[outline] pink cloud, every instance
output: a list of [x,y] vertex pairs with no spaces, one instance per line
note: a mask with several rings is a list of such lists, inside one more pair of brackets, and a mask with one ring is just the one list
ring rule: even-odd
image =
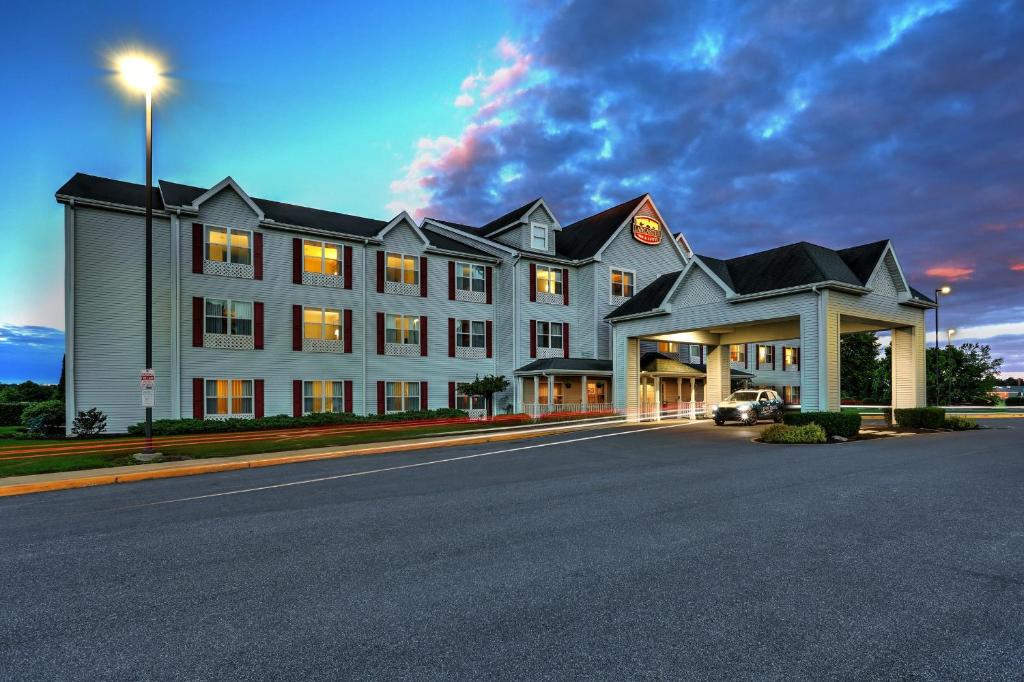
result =
[[490,97],[513,88],[523,80],[529,71],[531,57],[527,55],[518,58],[510,65],[495,70],[489,78],[483,93],[486,97]]
[[1010,269],[1013,271],[1024,272],[1024,262],[1019,262],[1011,265]]
[[969,279],[974,272],[974,268],[951,265],[941,265],[928,268],[925,272],[928,276],[940,278],[951,281]]
[[454,102],[454,106],[462,108],[467,107],[473,106],[475,102],[474,98],[470,95],[466,93],[462,93],[455,98]]
[[479,73],[471,74],[465,77],[460,85],[460,90],[464,92],[474,89],[479,83],[483,79],[483,75]]

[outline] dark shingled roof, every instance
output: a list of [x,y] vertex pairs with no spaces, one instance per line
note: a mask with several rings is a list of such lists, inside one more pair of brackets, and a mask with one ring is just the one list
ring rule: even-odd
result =
[[646,312],[653,310],[660,306],[677,279],[681,271],[676,271],[663,274],[641,290],[605,317],[608,319]]
[[501,216],[478,228],[480,235],[487,235],[494,231],[521,220],[541,198],[536,198],[526,204],[515,209]]
[[647,196],[645,194],[581,220],[566,227],[557,235],[555,243],[557,255],[573,260],[591,257],[607,242],[618,228]]
[[914,287],[910,287],[910,292],[912,297],[919,300],[929,303],[934,304],[935,300]]
[[829,281],[835,281],[860,287],[865,283],[857,276],[837,251],[807,242],[800,242],[723,261],[697,256],[717,274],[724,268],[730,277],[722,278],[739,295],[759,293]]
[[[144,208],[145,204],[145,185],[132,183],[89,175],[82,173],[77,173],[57,191],[57,195],[61,195]],[[163,204],[158,190],[155,186],[151,191],[154,210],[163,210]]]
[[208,190],[202,188],[161,180],[158,183],[165,201],[168,206],[189,206],[196,199]]
[[612,361],[608,360],[584,358],[548,358],[535,360],[514,371],[518,373],[541,371],[579,371],[612,373]]
[[843,260],[865,286],[890,240],[881,240],[872,243],[841,249],[836,251]]
[[266,218],[286,224],[366,237],[374,237],[387,225],[389,221],[378,220],[261,199],[252,198],[264,213]]
[[473,256],[495,258],[494,255],[483,250],[475,248],[455,239],[428,229],[421,230],[433,246],[440,249],[462,253]]

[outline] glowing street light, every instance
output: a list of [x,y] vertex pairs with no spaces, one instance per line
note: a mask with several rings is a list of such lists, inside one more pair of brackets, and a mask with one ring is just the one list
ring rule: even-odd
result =
[[939,360],[938,356],[939,344],[939,300],[941,295],[949,295],[952,290],[948,284],[935,289],[935,348],[936,352],[935,361],[935,404],[938,405],[939,401]]
[[953,328],[947,330],[947,346],[951,345],[952,337],[956,334],[957,330]]
[[150,94],[158,88],[161,81],[160,66],[155,59],[139,53],[127,53],[117,57],[115,61],[115,67],[122,81],[129,89],[139,92]]

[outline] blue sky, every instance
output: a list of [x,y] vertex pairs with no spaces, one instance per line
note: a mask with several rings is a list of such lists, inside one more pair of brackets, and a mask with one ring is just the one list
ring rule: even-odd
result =
[[61,358],[49,332],[19,327],[63,327],[62,220],[52,193],[76,170],[139,182],[143,175],[141,108],[112,87],[106,56],[123,44],[146,44],[165,56],[175,90],[157,101],[155,173],[160,178],[207,186],[231,174],[253,195],[386,219],[401,209],[481,223],[534,196],[544,195],[563,223],[649,190],[673,229],[684,231],[698,252],[727,257],[802,239],[838,247],[891,236],[912,283],[925,290],[952,281],[956,293],[944,302],[944,322],[992,345],[1011,371],[1024,374],[1024,211],[1020,151],[1024,144],[1024,15],[1020,2],[969,2],[956,0],[738,3],[732,2],[447,3],[443,13],[428,3],[174,3],[35,3],[20,7],[0,28],[0,74],[9,105],[0,109],[0,196],[6,209],[0,228],[0,381],[28,378],[55,381]]

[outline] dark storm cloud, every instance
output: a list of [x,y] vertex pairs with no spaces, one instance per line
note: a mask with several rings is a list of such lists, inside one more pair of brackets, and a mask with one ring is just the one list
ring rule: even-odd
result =
[[674,230],[684,232],[698,252],[725,257],[802,239],[837,247],[887,237],[893,239],[907,276],[925,291],[954,276],[955,296],[945,301],[944,327],[1023,322],[1018,305],[1024,288],[1024,10],[1019,2],[930,2],[769,2],[763,3],[571,2],[548,14],[506,63],[528,74],[499,92],[477,115],[474,126],[412,174],[427,194],[425,213],[481,223],[532,197],[544,195],[564,225],[616,202],[649,190]]

